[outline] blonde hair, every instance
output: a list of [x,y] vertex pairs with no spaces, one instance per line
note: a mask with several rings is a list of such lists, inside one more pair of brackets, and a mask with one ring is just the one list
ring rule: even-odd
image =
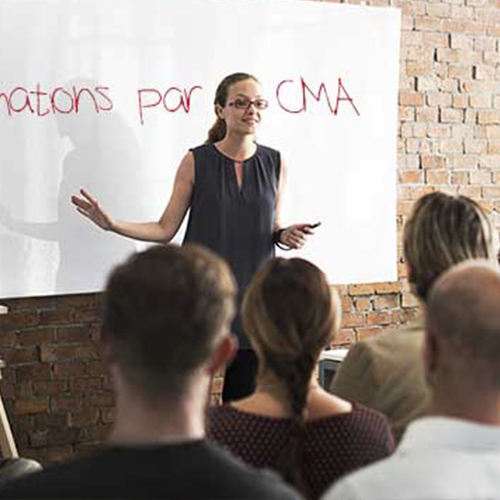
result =
[[409,272],[409,282],[413,285],[414,291],[421,299],[426,300],[431,287],[440,274],[452,266],[465,260],[481,258],[492,260],[496,259],[493,230],[491,224],[482,208],[473,200],[464,196],[453,196],[440,192],[435,192],[424,196],[417,201],[410,217],[405,226],[404,233],[404,252]]
[[281,471],[285,478],[306,494],[308,489],[301,474],[301,439],[304,429],[307,399],[309,385],[320,351],[332,341],[340,321],[340,311],[338,294],[329,285],[323,272],[313,264],[303,259],[297,258],[291,259],[275,258],[264,264],[252,281],[244,298],[242,309],[243,325],[256,351],[259,361],[259,378],[265,373],[271,373],[282,382],[289,399],[289,407],[295,424],[292,437],[276,462],[276,468]]

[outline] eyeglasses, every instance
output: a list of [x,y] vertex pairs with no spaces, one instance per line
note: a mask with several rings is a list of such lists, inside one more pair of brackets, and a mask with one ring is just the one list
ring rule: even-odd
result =
[[252,104],[258,110],[263,110],[267,108],[269,104],[267,100],[259,98],[254,100],[247,99],[241,98],[236,98],[234,101],[227,104],[228,106],[232,106],[237,109],[244,110],[248,110]]

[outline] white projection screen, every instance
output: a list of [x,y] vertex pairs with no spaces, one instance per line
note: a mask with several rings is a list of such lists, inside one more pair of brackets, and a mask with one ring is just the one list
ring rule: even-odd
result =
[[[288,184],[284,207],[284,224],[322,221],[304,250],[286,253],[310,259],[326,271],[332,284],[396,280],[396,152],[400,29],[400,11],[396,9],[289,0],[1,0],[0,9],[0,298],[100,291],[110,267],[145,245],[99,230],[74,210],[69,199],[81,187],[87,188],[118,219],[142,221],[158,219],[169,198],[177,166],[188,149],[202,143],[214,119],[213,99],[217,83],[228,74],[242,70],[257,75],[270,102],[257,141],[280,150],[289,167]],[[174,241],[181,243],[185,223]]]

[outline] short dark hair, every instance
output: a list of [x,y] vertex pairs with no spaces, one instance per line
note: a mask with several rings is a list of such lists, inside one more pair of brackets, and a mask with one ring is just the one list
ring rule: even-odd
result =
[[192,375],[209,357],[217,339],[228,329],[234,313],[235,282],[227,264],[212,252],[195,245],[177,246],[169,245],[152,247],[144,252],[133,255],[123,264],[116,267],[109,278],[105,292],[103,333],[111,343],[113,359],[121,367],[124,378],[150,401],[160,402],[167,391],[171,395],[182,392]]
[[425,301],[431,287],[439,275],[454,265],[469,259],[496,259],[496,255],[493,241],[493,229],[485,213],[478,203],[465,196],[455,196],[440,192],[433,192],[422,197],[415,204],[413,211],[404,228],[404,253],[409,269],[409,282],[413,285],[416,295]]

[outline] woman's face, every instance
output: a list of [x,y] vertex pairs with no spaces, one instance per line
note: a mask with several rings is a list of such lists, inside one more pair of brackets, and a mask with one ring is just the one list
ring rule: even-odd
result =
[[255,134],[256,130],[262,119],[262,113],[267,105],[267,101],[263,98],[261,85],[253,79],[248,79],[229,86],[226,104],[224,107],[218,106],[217,111],[220,117],[225,120],[227,133],[234,133],[242,135],[250,135]]

